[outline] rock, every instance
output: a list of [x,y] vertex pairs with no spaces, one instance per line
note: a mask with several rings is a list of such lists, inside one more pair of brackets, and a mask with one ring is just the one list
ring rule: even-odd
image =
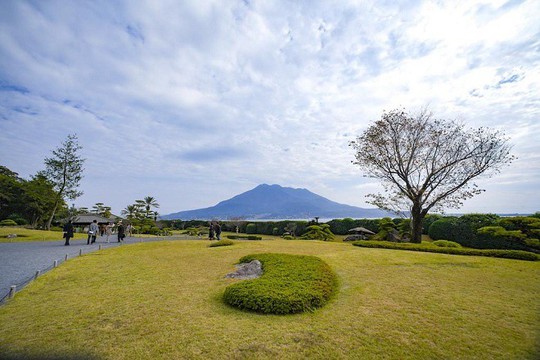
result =
[[18,237],[17,236],[17,234],[8,234],[7,237],[9,239]]
[[226,278],[249,279],[254,279],[259,277],[263,274],[262,267],[262,263],[258,260],[254,260],[250,262],[236,265],[237,271],[230,273],[225,276]]

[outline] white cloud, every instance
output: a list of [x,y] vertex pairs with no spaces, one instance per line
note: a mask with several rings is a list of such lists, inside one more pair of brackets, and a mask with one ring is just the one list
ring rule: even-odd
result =
[[[365,206],[364,194],[378,189],[377,183],[365,178],[349,161],[354,157],[347,143],[381,115],[382,110],[402,106],[415,110],[429,104],[437,116],[461,119],[472,127],[488,126],[500,129],[510,136],[519,159],[499,176],[486,181],[488,191],[477,200],[466,203],[466,211],[489,208],[493,211],[534,211],[540,199],[533,189],[539,185],[538,136],[540,67],[538,18],[540,4],[536,1],[413,2],[407,5],[372,1],[330,3],[322,1],[299,3],[233,1],[207,1],[191,2],[159,1],[70,3],[8,1],[0,15],[0,155],[4,165],[28,177],[42,167],[42,159],[70,133],[78,133],[88,159],[83,189],[86,194],[75,203],[88,206],[102,200],[117,212],[136,199],[150,194],[160,200],[162,213],[210,205],[264,182],[307,188],[340,202]],[[518,191],[523,191],[523,205],[510,201]]]

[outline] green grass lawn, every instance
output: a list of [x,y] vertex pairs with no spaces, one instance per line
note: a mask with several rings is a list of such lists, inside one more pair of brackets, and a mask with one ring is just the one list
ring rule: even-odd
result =
[[[337,242],[265,240],[259,241],[236,241],[233,246],[208,248],[209,241],[169,241],[137,244],[104,250],[72,259],[33,282],[0,309],[0,358],[47,357],[115,359],[388,359],[538,359],[540,355],[540,263],[536,262],[379,249],[367,249]],[[223,278],[242,256],[261,252],[315,255],[329,264],[339,277],[338,293],[326,306],[313,312],[294,315],[263,315],[241,311],[223,304],[222,295],[225,288],[236,280]]]
[[[0,242],[14,242],[37,241],[43,241],[62,240],[63,232],[59,231],[54,231],[38,230],[28,229],[21,227],[0,227]],[[86,239],[88,234],[75,233],[75,237],[72,239]],[[17,234],[17,237],[9,239],[6,236],[10,234]]]

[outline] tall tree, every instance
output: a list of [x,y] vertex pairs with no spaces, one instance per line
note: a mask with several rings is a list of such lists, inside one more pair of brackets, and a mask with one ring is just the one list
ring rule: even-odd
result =
[[154,215],[151,210],[153,208],[159,208],[159,205],[157,201],[154,197],[148,196],[144,198],[144,204],[146,212],[146,217],[150,217],[154,216],[157,217],[157,213]]
[[55,203],[52,213],[47,223],[47,228],[49,230],[59,204],[65,199],[73,200],[82,195],[82,191],[77,190],[83,175],[83,165],[85,160],[80,156],[79,152],[82,148],[79,144],[76,134],[70,134],[60,147],[52,152],[53,156],[45,159],[45,164],[46,168],[43,173],[54,186],[56,192]]
[[511,148],[503,134],[485,128],[469,129],[454,121],[434,119],[432,114],[425,110],[416,115],[412,115],[402,110],[395,110],[388,112],[384,112],[381,118],[349,144],[355,151],[355,163],[370,177],[380,179],[384,187],[384,194],[370,194],[370,203],[383,209],[393,211],[408,210],[412,219],[411,224],[412,242],[421,243],[422,221],[429,211],[461,207],[464,201],[482,192],[472,180],[482,175],[490,176],[499,171],[502,166],[511,162],[514,158],[510,153]]
[[33,227],[44,224],[50,214],[55,206],[65,206],[64,202],[62,199],[59,204],[55,204],[56,192],[54,189],[53,184],[44,176],[39,173],[29,181],[25,182],[23,187],[25,192],[24,198],[25,208],[25,213],[27,218]]

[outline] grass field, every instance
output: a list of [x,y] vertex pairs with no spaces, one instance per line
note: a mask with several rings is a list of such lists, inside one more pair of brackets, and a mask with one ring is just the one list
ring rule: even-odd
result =
[[[233,246],[209,248],[209,241],[170,241],[138,244],[109,249],[72,259],[32,283],[0,309],[0,358],[75,358],[100,359],[438,359],[538,359],[540,355],[540,263],[535,262],[354,247],[350,244],[313,241],[236,241]],[[234,270],[234,265],[242,256],[260,252],[270,252],[315,255],[327,262],[339,276],[340,285],[336,296],[324,307],[314,312],[287,316],[263,315],[240,311],[224,304],[221,297],[226,286],[237,280],[225,279],[224,275]]]
[[[57,231],[36,230],[23,228],[24,227],[0,227],[0,242],[14,242],[37,241],[43,241],[62,240],[63,232]],[[76,233],[74,239],[86,239],[88,235],[80,233]],[[6,236],[10,234],[17,234],[17,237],[9,239]]]

